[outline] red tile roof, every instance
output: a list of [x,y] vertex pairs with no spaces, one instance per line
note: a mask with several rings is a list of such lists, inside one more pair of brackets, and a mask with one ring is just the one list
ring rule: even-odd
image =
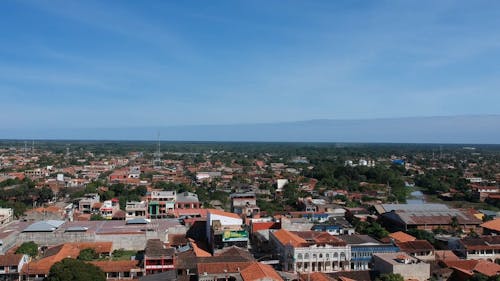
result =
[[304,239],[284,229],[279,230],[272,233],[276,238],[282,245],[286,245],[290,244],[295,247],[300,247],[306,245],[307,245],[307,241]]
[[455,268],[472,274],[478,272],[488,276],[492,276],[496,275],[500,273],[500,265],[492,262],[481,260],[456,260],[452,261],[444,261],[447,266],[451,268]]
[[391,238],[398,242],[402,242],[415,241],[416,239],[416,237],[410,235],[404,232],[400,231],[392,233],[389,234],[390,239]]
[[138,265],[138,261],[136,260],[111,261],[107,260],[109,261],[95,261],[89,262],[94,265],[95,265],[105,272],[129,272],[133,269],[141,269]]
[[22,254],[7,254],[3,255],[0,255],[0,266],[6,266],[4,267],[14,266],[18,266],[20,262],[24,255]]
[[200,248],[197,244],[193,239],[188,239],[192,248],[193,248],[193,251],[196,257],[211,257],[212,255],[206,251]]
[[112,242],[83,242],[81,243],[68,243],[50,248],[47,251],[50,255],[35,261],[30,262],[28,266],[23,266],[22,272],[26,274],[48,274],[50,269],[52,265],[66,258],[77,258],[81,250],[88,248],[92,248],[99,253],[110,253],[112,246]]
[[500,232],[500,218],[498,218],[486,222],[482,224],[481,223],[481,227],[491,230],[495,231]]
[[225,216],[234,218],[239,219],[241,219],[241,217],[237,214],[223,211],[215,209],[208,209],[208,213],[221,216]]
[[204,273],[209,274],[233,273],[235,273],[239,272],[252,264],[252,262],[215,262],[211,263],[198,263],[197,268],[198,275],[203,275]]
[[240,274],[241,274],[243,281],[268,280],[283,281],[283,280],[280,276],[270,265],[266,265],[258,262],[254,262],[253,264],[249,266],[242,270]]

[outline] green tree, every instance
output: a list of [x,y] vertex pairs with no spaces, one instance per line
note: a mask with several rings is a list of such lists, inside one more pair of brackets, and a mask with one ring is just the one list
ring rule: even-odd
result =
[[472,281],[489,281],[490,279],[491,278],[487,278],[489,277],[485,275],[480,273],[475,273],[472,277],[467,280]]
[[105,273],[98,267],[94,265],[75,259],[66,258],[61,261],[54,264],[51,268],[48,276],[45,281],[65,281],[69,280],[76,281],[105,281],[106,279]]
[[90,248],[86,248],[81,251],[78,257],[79,260],[86,261],[90,261],[96,259],[98,256],[94,249]]
[[106,220],[99,214],[92,214],[90,218],[91,221],[93,221]]
[[17,249],[15,253],[20,254],[26,254],[30,256],[31,257],[36,257],[38,254],[38,246],[35,242],[31,241],[27,242],[25,242]]
[[54,196],[54,195],[53,191],[49,188],[45,187],[42,187],[39,192],[39,197],[42,202],[46,202],[51,200]]
[[386,274],[383,274],[375,280],[378,281],[404,281],[404,277],[399,274],[390,273]]
[[435,237],[434,233],[420,229],[410,229],[406,232],[411,235],[415,237],[420,240],[427,240],[429,243],[434,244],[435,242]]
[[379,239],[382,238],[386,237],[390,234],[389,233],[383,226],[376,222],[368,222],[356,221],[355,223],[356,231],[361,234],[365,234],[373,236]]

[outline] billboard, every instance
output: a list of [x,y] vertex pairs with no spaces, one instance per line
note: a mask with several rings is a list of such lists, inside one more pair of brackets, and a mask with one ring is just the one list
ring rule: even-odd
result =
[[248,232],[245,230],[237,230],[239,231],[233,230],[225,230],[223,234],[222,241],[225,242],[231,242],[244,241],[248,241]]

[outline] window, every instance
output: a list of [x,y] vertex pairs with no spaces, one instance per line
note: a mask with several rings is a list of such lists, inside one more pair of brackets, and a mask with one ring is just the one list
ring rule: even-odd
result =
[[303,259],[303,257],[301,253],[300,252],[297,256],[297,259]]

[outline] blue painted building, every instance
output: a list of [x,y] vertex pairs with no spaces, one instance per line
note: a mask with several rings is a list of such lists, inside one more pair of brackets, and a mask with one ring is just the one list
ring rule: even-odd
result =
[[378,253],[391,253],[398,252],[401,250],[392,243],[383,243],[367,235],[342,235],[338,237],[347,243],[351,248],[351,255],[350,266],[351,270],[370,270],[372,267],[372,260],[373,254]]

